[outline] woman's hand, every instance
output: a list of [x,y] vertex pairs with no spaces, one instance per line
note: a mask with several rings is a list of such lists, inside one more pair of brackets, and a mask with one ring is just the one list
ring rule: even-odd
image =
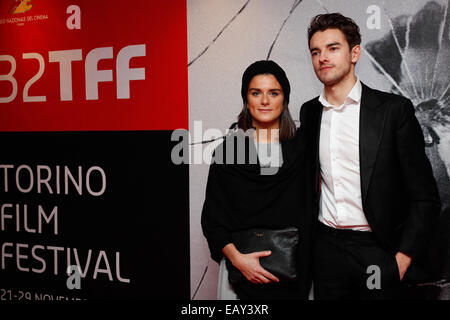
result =
[[241,254],[232,262],[235,267],[239,269],[246,278],[253,283],[263,284],[273,282],[279,282],[279,279],[272,274],[266,270],[260,265],[259,258],[265,257],[271,255],[271,251],[264,251],[260,252],[256,252],[248,254]]
[[279,282],[278,278],[263,268],[260,264],[259,259],[267,256],[271,255],[271,251],[266,251],[256,252],[248,254],[243,254],[238,251],[234,244],[229,244],[223,248],[223,252],[235,267],[251,282],[257,284],[264,284],[272,282]]

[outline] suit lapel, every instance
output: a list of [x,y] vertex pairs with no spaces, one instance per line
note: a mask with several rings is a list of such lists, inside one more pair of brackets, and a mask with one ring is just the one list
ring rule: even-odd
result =
[[314,146],[316,151],[315,154],[316,157],[315,162],[315,170],[316,168],[315,177],[316,177],[315,182],[315,189],[318,200],[320,197],[320,163],[319,156],[320,140],[321,122],[322,118],[323,108],[322,104],[317,100],[316,114],[315,119],[316,123],[315,126],[316,132],[314,133],[316,138],[315,142],[315,146]]
[[365,201],[369,187],[381,140],[385,121],[386,108],[382,108],[382,102],[374,91],[362,83],[362,94],[360,112],[359,150],[360,154],[360,165],[361,187],[362,201]]

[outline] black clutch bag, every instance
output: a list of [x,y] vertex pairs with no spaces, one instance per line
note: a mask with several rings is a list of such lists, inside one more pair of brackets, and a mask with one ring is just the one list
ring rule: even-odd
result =
[[[246,254],[256,252],[269,250],[272,252],[270,256],[260,258],[260,263],[262,267],[277,277],[282,281],[294,282],[297,278],[296,260],[297,256],[297,248],[299,240],[299,233],[297,227],[291,227],[287,228],[274,230],[268,229],[250,229],[233,233],[232,235],[233,243],[240,252]],[[247,280],[241,272],[237,268],[233,266],[229,259],[226,259],[226,264],[228,271],[228,278],[231,284],[235,285]]]

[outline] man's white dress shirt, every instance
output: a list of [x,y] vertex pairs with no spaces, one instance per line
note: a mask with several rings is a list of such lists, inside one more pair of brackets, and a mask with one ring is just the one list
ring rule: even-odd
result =
[[321,180],[321,194],[319,216],[319,221],[333,228],[349,229],[361,231],[371,231],[370,227],[364,214],[362,206],[359,153],[359,129],[360,107],[362,88],[359,78],[341,106],[333,106],[326,100],[324,90],[318,99],[323,106],[322,121],[321,120],[319,153]]

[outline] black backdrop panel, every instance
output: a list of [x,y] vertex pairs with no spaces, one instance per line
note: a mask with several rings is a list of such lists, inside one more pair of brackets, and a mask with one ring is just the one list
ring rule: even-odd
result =
[[[173,144],[170,140],[171,131],[122,131],[118,132],[60,132],[0,133],[1,148],[0,159],[0,243],[1,247],[0,298],[5,300],[30,299],[62,299],[69,298],[92,299],[128,298],[159,299],[188,299],[190,290],[189,245],[189,174],[187,165],[173,165],[170,156]],[[70,277],[66,272],[68,265],[79,265]],[[77,273],[81,273],[77,283]]]

